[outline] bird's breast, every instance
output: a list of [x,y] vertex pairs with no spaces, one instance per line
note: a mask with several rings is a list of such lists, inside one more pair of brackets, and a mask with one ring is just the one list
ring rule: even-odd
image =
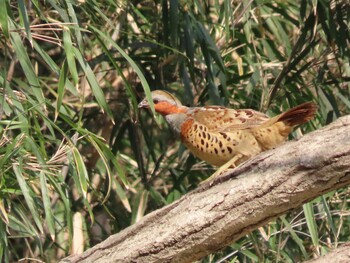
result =
[[241,131],[237,131],[237,133],[233,133],[215,132],[211,131],[208,127],[191,119],[188,119],[182,124],[181,129],[181,140],[185,145],[194,155],[203,160],[213,165],[219,166],[225,163],[238,153],[236,150],[236,148],[239,143],[239,138],[243,135]]

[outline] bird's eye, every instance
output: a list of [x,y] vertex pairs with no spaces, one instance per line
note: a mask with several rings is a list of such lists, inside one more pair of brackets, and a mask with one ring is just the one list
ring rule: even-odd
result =
[[160,101],[157,99],[153,99],[153,103],[156,104]]

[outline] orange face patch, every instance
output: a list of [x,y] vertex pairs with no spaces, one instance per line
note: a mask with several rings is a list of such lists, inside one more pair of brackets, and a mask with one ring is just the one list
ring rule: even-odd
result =
[[179,107],[170,103],[165,101],[161,101],[154,105],[155,107],[156,112],[157,112],[163,115],[164,116],[169,114],[182,113],[186,112],[186,110]]

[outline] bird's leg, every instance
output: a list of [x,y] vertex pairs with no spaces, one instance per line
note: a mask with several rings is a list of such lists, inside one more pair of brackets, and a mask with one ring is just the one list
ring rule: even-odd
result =
[[220,176],[223,172],[227,171],[230,167],[236,167],[236,161],[237,161],[244,156],[241,154],[237,154],[230,160],[229,161],[218,168],[217,171],[208,178],[205,180],[201,182],[201,184],[207,182],[211,181],[216,178]]

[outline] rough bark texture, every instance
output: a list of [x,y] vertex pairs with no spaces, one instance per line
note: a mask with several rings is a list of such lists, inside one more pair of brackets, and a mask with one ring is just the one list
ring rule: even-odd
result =
[[308,263],[349,263],[350,261],[350,243],[345,243],[347,244],[343,245],[340,247],[333,250],[326,255],[312,260],[306,262]]
[[117,234],[79,255],[66,258],[63,262],[192,262],[220,249],[273,219],[325,193],[350,184],[350,116],[346,116],[324,128],[306,135],[296,141],[289,142],[274,150],[263,153],[239,167],[227,173],[210,184],[205,184],[175,202],[144,217],[141,221]]

